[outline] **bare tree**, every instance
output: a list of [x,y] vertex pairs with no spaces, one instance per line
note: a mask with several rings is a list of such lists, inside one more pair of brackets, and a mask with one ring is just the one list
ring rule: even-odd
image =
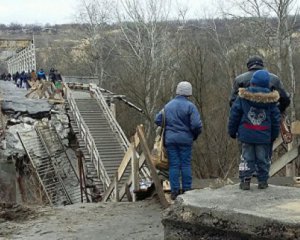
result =
[[119,26],[121,31],[120,46],[119,52],[122,64],[122,71],[119,75],[120,80],[125,88],[142,108],[145,109],[147,136],[153,131],[153,123],[154,113],[161,107],[160,96],[170,85],[168,83],[173,80],[172,65],[172,61],[169,34],[167,21],[168,19],[168,5],[169,1],[161,0],[147,0],[142,2],[135,0],[122,0],[121,3],[121,8],[118,13],[119,21]]
[[[291,95],[291,104],[290,108],[291,116],[291,120],[294,121],[296,117],[296,110],[294,102],[294,96],[296,88],[295,73],[293,61],[293,54],[294,48],[292,35],[296,20],[297,12],[296,1],[292,0],[233,0],[232,2],[242,10],[242,14],[249,23],[247,27],[259,29],[256,33],[262,41],[263,52],[266,58],[273,59],[278,70],[278,74],[288,86],[288,89]],[[275,23],[273,20],[275,16]]]
[[105,65],[107,64],[109,58],[111,53],[115,47],[113,42],[109,42],[109,40],[113,39],[108,36],[108,24],[112,21],[113,17],[114,2],[107,0],[80,0],[80,9],[78,19],[82,24],[85,35],[85,46],[83,46],[83,50],[85,50],[85,58],[81,58],[89,61],[85,62],[90,66],[94,76],[95,75],[99,77],[99,84],[101,87],[103,83],[107,74]]

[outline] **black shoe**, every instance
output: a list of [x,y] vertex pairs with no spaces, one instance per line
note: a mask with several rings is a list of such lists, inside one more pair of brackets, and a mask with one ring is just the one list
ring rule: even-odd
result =
[[182,189],[181,192],[181,194],[184,194],[186,192],[192,190],[190,189]]
[[266,182],[259,182],[258,185],[258,189],[264,189],[268,188],[268,183]]
[[179,194],[178,192],[171,192],[171,200],[176,200],[176,199]]
[[241,182],[240,185],[240,189],[245,190],[250,190],[250,182],[246,181],[248,182]]

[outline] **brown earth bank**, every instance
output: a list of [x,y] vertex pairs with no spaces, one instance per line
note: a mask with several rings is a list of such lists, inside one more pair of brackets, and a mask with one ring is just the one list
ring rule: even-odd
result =
[[128,239],[133,240],[158,240],[163,239],[163,228],[161,222],[161,215],[162,209],[159,203],[154,199],[132,203],[127,202],[115,203],[111,202],[107,203],[96,203],[78,204],[61,207],[28,207],[17,205],[9,205],[5,206],[2,204],[0,208],[0,239],[7,240],[5,239],[46,240],[72,240],[77,239],[100,240],[105,239],[116,240],[120,239],[124,240]]

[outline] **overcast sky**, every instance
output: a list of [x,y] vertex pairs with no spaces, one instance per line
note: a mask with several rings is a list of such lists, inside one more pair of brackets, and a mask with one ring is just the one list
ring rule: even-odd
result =
[[[41,24],[43,25],[47,23],[53,24],[57,24],[74,22],[78,4],[78,0],[0,0],[0,24],[8,24],[12,23],[25,24]],[[199,10],[207,12],[211,12],[212,8],[211,4],[213,0],[171,0],[172,4],[176,5],[180,4],[180,6],[186,7],[190,10],[188,12],[190,16],[199,15]]]
[[[79,0],[0,0],[0,24],[8,24],[12,23],[25,24],[36,24],[43,25],[47,23],[56,24],[75,22],[75,16],[78,9]],[[188,9],[187,16],[188,18],[211,17],[216,17],[218,14],[217,6],[223,1],[228,6],[228,0],[170,0],[174,9]],[[300,2],[300,0],[296,0],[294,1]]]
[[77,0],[0,0],[0,23],[5,24],[13,23],[26,24],[44,24],[48,23],[52,24],[56,24],[73,22],[76,10],[76,6]]

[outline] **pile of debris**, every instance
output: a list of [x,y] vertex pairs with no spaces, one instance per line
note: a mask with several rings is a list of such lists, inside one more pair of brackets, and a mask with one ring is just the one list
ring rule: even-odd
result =
[[30,208],[18,204],[6,203],[1,203],[0,201],[0,221],[22,221],[35,218],[36,216],[36,214],[34,210]]
[[29,83],[31,87],[30,91],[25,95],[26,97],[36,99],[40,99],[47,98],[49,102],[54,103],[64,103],[63,92],[63,84],[60,82],[58,82],[54,85],[51,81],[37,80],[35,81],[29,81]]
[[[2,189],[0,185],[0,200],[14,203],[18,199],[22,199],[23,203],[32,203],[35,195],[31,192],[35,177],[29,163],[29,159],[19,138],[18,134],[24,133],[34,132],[36,127],[41,125],[51,127],[58,134],[62,144],[68,150],[68,154],[75,155],[74,151],[69,147],[70,131],[70,126],[69,119],[66,113],[66,108],[65,104],[53,104],[49,103],[48,99],[38,99],[27,98],[28,92],[24,89],[17,88],[13,84],[0,82],[0,88],[3,96],[3,100],[1,106],[1,113],[3,117],[2,127],[3,133],[0,139],[0,165],[1,180],[3,187]],[[1,196],[8,196],[8,192],[14,193],[7,199]],[[42,82],[42,86],[53,86],[51,84]],[[17,176],[17,189],[14,183]],[[10,191],[8,186],[15,186]],[[39,88],[39,90],[43,91],[43,88]],[[35,199],[40,199],[39,196]],[[27,199],[29,201],[23,201]]]

